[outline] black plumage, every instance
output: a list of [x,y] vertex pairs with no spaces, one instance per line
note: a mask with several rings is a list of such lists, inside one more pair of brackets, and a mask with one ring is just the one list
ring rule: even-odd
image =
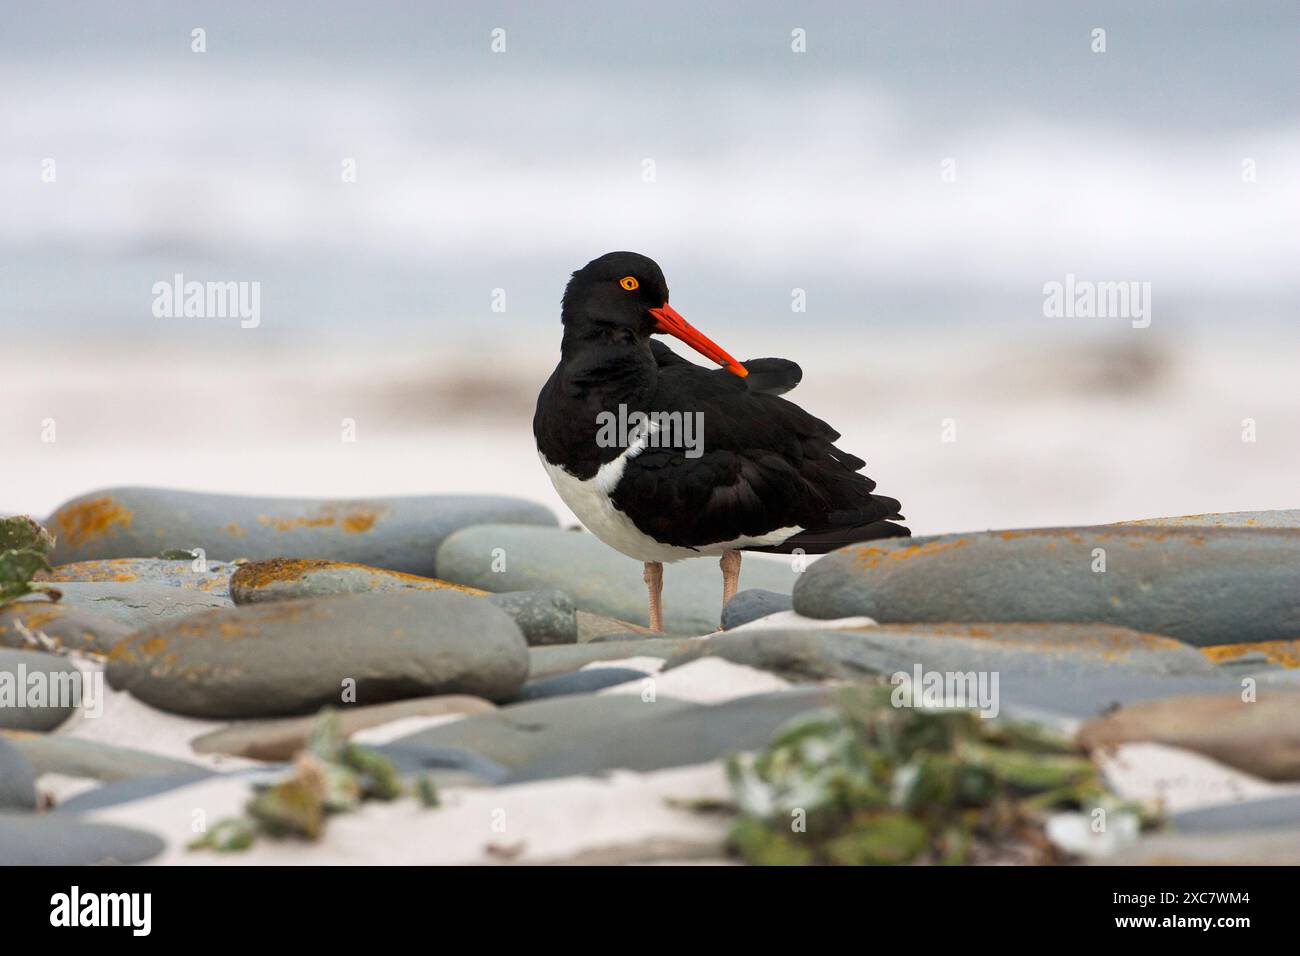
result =
[[[577,479],[589,480],[626,450],[621,447],[602,447],[597,440],[601,412],[697,414],[702,427],[702,453],[694,458],[683,447],[648,447],[626,460],[617,483],[608,492],[609,501],[644,533],[662,544],[695,550],[739,539],[761,538],[786,527],[804,529],[778,542],[754,546],[739,545],[739,550],[821,553],[858,541],[907,535],[897,499],[874,494],[875,482],[861,473],[863,460],[834,446],[840,433],[780,395],[797,386],[802,374],[798,364],[771,357],[744,362],[745,377],[725,368],[704,368],[681,357],[650,335],[664,330],[669,290],[656,263],[633,253],[611,253],[576,272],[564,296],[561,361],[539,395],[533,428],[541,456]],[[619,283],[635,277],[634,290]]]

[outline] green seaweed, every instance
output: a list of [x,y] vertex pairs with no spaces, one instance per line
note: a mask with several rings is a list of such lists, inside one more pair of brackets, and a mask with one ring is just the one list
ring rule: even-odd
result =
[[19,515],[0,519],[0,551],[34,551],[45,556],[51,551],[55,543],[52,535],[41,525],[29,516]]
[[[306,748],[296,756],[290,773],[274,783],[255,785],[255,792],[245,806],[245,816],[222,820],[210,834],[190,844],[190,849],[245,850],[261,835],[274,838],[297,837],[315,841],[323,835],[329,816],[357,809],[366,799],[393,800],[403,794],[402,782],[392,762],[379,753],[346,740],[342,735],[338,713],[327,707],[318,714],[309,733]],[[417,786],[417,795],[424,801],[423,788]]]
[[40,593],[53,601],[59,600],[62,595],[57,589],[32,580],[38,572],[52,570],[47,558],[40,551],[29,549],[11,549],[0,552],[0,605],[29,594]]
[[435,784],[430,774],[424,774],[418,780],[416,786],[416,792],[422,806],[427,809],[440,807],[440,798]]
[[726,767],[737,817],[729,833],[729,847],[746,862],[758,865],[891,865],[924,863],[946,865],[992,861],[1011,851],[1041,863],[1064,862],[1064,855],[1041,836],[1047,813],[1099,807],[1133,810],[1106,791],[1097,768],[1065,736],[1031,724],[987,720],[970,710],[893,707],[888,687],[856,687],[845,690],[834,708],[804,714],[779,728],[768,747],[751,756],[730,758]]

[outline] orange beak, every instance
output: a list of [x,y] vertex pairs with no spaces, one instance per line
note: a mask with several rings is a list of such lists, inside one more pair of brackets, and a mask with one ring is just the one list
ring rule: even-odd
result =
[[734,374],[742,378],[748,375],[748,370],[723,349],[692,326],[666,302],[662,307],[648,310],[656,321],[656,330],[671,335],[687,344],[704,356],[725,367]]

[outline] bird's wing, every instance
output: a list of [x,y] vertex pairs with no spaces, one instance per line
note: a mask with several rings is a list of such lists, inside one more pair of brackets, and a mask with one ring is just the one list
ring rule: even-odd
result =
[[[778,358],[758,358],[742,362],[749,374],[743,381],[750,392],[764,394],[779,395],[789,391],[800,383],[802,375],[801,369],[794,361]],[[650,342],[651,351],[661,371],[668,368],[680,369],[684,367],[697,369],[709,374],[735,375],[727,369],[702,367],[681,356],[660,340],[652,338]]]
[[858,472],[864,461],[835,447],[839,434],[827,424],[777,395],[751,390],[744,380],[724,370],[711,371],[682,360],[661,362],[657,390],[648,410],[669,413],[658,433],[638,455],[629,457],[612,496],[614,505],[629,515],[641,530],[668,544],[690,546],[762,535],[795,525],[813,533],[854,528],[900,516],[898,501],[873,494],[875,482]]

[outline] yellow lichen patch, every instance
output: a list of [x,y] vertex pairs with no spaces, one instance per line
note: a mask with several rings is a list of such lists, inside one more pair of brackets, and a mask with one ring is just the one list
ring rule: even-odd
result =
[[1248,654],[1255,653],[1261,654],[1270,662],[1289,669],[1300,668],[1300,639],[1210,646],[1201,648],[1202,653],[1212,661],[1220,664],[1237,659]]
[[376,575],[376,579],[390,578],[400,578],[409,580],[408,587],[415,591],[458,591],[462,594],[471,594],[475,597],[480,597],[490,593],[479,588],[472,588],[467,584],[457,584],[437,578],[423,578],[419,575],[412,575],[402,574],[398,571],[386,571]]
[[438,579],[348,562],[337,562],[320,559],[277,558],[251,562],[240,567],[231,578],[231,588],[245,590],[259,590],[276,583],[300,581],[318,572],[351,570],[370,574],[378,585],[385,580],[394,580],[409,588],[425,590],[451,590],[477,596],[489,593],[483,590]]
[[142,642],[138,646],[139,651],[148,656],[156,656],[167,649],[167,642],[165,638],[159,637],[155,637]]
[[230,521],[225,527],[226,532],[233,537],[242,537],[246,535],[245,529],[236,521]]
[[94,499],[71,504],[60,510],[54,519],[59,529],[60,536],[71,546],[76,547],[105,533],[113,526],[130,527],[135,513],[123,507],[109,495]]
[[56,565],[47,576],[47,580],[68,582],[85,581],[107,581],[134,580],[136,575],[130,570],[135,559],[129,558],[117,558],[115,559],[92,560]]
[[891,548],[871,546],[857,548],[855,552],[860,564],[865,568],[875,568],[884,557],[896,561],[905,561],[914,558],[939,553],[964,546],[969,543],[969,539],[963,538],[949,541],[932,541]]
[[238,568],[231,579],[231,587],[258,589],[275,582],[298,580],[309,571],[340,566],[338,563],[320,559],[276,558],[250,562]]
[[284,532],[301,528],[329,527],[337,525],[346,533],[351,534],[369,532],[381,516],[388,512],[387,508],[377,510],[360,505],[354,505],[341,512],[339,506],[327,504],[320,507],[315,515],[305,515],[288,518],[276,516],[258,515],[257,523],[270,527],[279,532]]
[[[30,629],[39,629],[61,618],[66,610],[43,602],[20,602],[10,606],[4,610],[13,613],[24,626]],[[4,625],[0,622],[0,633],[6,633]]]
[[360,533],[369,531],[380,515],[372,511],[359,511],[346,515],[341,522],[341,526],[346,533]]

